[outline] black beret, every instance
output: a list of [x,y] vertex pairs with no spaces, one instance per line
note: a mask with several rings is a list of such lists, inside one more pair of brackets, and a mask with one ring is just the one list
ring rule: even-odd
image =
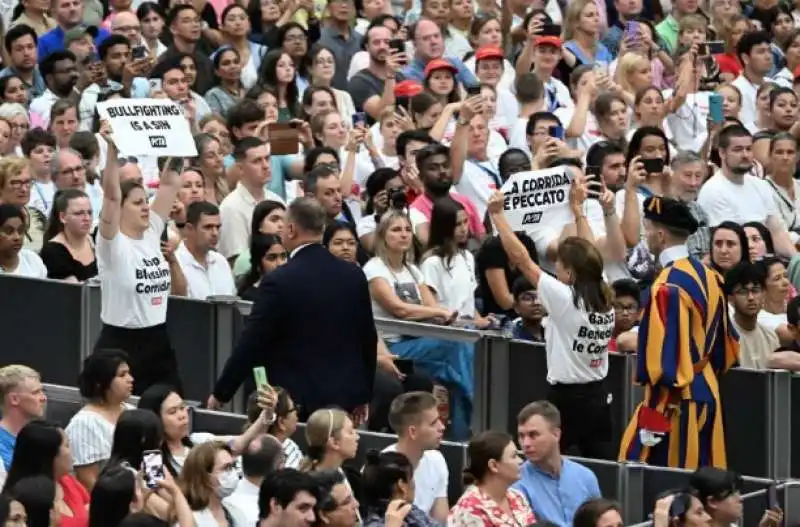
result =
[[644,213],[644,217],[649,220],[663,225],[669,227],[687,232],[691,234],[695,232],[699,226],[698,222],[692,214],[690,209],[686,203],[672,198],[655,196],[651,196],[646,198],[643,205]]

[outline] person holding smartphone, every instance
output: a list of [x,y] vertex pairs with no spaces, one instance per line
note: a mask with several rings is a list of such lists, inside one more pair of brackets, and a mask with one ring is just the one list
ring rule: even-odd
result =
[[[548,398],[561,412],[561,452],[576,446],[581,456],[607,459],[613,456],[610,424],[611,420],[610,407],[611,397],[604,382],[608,372],[608,346],[615,324],[615,313],[611,302],[612,292],[603,277],[603,258],[597,247],[583,238],[567,237],[556,248],[555,277],[548,274],[531,258],[526,248],[513,231],[504,215],[504,193],[496,192],[489,201],[488,212],[495,225],[503,247],[511,261],[537,290],[538,297],[550,316],[546,331],[547,380],[550,386]],[[570,191],[571,195],[585,195],[587,188],[578,178]]]

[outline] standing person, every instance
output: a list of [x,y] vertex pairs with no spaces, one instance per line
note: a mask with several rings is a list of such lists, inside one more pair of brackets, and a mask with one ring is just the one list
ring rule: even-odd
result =
[[161,238],[181,186],[179,173],[168,170],[164,170],[152,207],[148,204],[144,187],[135,182],[127,181],[120,186],[116,146],[107,138],[108,146],[106,167],[102,178],[104,194],[96,250],[97,263],[101,278],[101,316],[103,326],[95,348],[122,349],[129,354],[131,371],[135,380],[134,393],[140,395],[147,387],[160,382],[180,386],[177,362],[166,328],[166,314],[169,294],[185,295],[186,285],[180,266],[173,255],[165,256],[161,250]]
[[[546,330],[547,380],[550,385],[548,398],[561,412],[561,449],[565,452],[575,445],[584,457],[611,458],[610,397],[604,382],[608,372],[608,344],[613,333],[615,314],[611,303],[612,291],[603,278],[603,259],[598,249],[584,238],[568,237],[557,246],[556,277],[546,274],[532,259],[523,243],[516,237],[503,213],[504,195],[497,191],[489,201],[489,213],[509,259],[536,288],[541,302],[550,316]],[[570,194],[585,194],[585,186],[579,182],[574,184]],[[578,222],[585,221],[580,210],[572,210]],[[570,199],[571,203],[582,203],[580,199]]]
[[[321,243],[326,222],[325,211],[314,198],[299,198],[288,207],[282,237],[284,246],[291,256],[288,263],[262,279],[257,298],[244,330],[233,354],[227,362],[208,402],[210,408],[218,407],[220,402],[229,401],[254,365],[264,365],[269,373],[270,382],[287,390],[302,409],[301,418],[306,417],[317,409],[335,405],[351,412],[356,411],[357,418],[364,419],[372,396],[376,359],[377,337],[366,278],[361,269],[332,255]],[[348,310],[331,310],[330,298],[348,298]],[[323,382],[309,383],[309,378],[327,379]],[[309,332],[307,323],[314,320],[314,330]],[[330,373],[347,371],[348,375],[330,375]]]
[[[645,233],[649,249],[664,268],[653,284],[642,318],[639,335],[636,381],[645,387],[644,401],[636,410],[623,437],[619,458],[664,466],[695,469],[701,464],[725,468],[726,456],[718,377],[737,363],[739,352],[738,337],[728,315],[728,307],[720,276],[687,253],[686,240],[697,228],[697,222],[685,204],[670,198],[649,197],[644,203]],[[694,307],[702,304],[705,309],[699,310]]]

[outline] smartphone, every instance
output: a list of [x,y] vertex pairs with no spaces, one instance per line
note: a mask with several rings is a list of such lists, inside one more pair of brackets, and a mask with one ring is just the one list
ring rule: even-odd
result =
[[774,483],[770,484],[767,490],[767,508],[773,510],[781,508],[777,496],[777,483],[772,482]]
[[294,123],[280,122],[276,122],[267,124],[270,145],[271,149],[271,155],[291,155],[299,153],[299,132]]
[[663,172],[664,168],[664,159],[642,159],[641,161],[643,164],[645,169],[648,174],[658,174]]
[[256,387],[261,389],[268,388],[269,386],[265,368],[262,366],[252,368]]
[[587,198],[592,199],[598,200],[600,198],[602,191],[602,185],[599,174],[589,174],[587,171]]
[[562,29],[560,25],[556,24],[549,24],[547,23],[542,25],[541,32],[538,34],[541,36],[558,36],[560,37]]
[[366,122],[366,116],[364,112],[356,112],[352,114],[352,121],[353,127],[365,126]]
[[720,124],[724,122],[723,105],[723,96],[714,92],[709,95],[709,116],[712,122],[716,124]]
[[625,34],[625,38],[630,39],[634,39],[638,38],[638,22],[633,21],[626,22]]
[[404,40],[399,38],[395,38],[390,40],[389,44],[389,48],[397,52],[398,53],[402,53],[406,51],[406,46]]
[[704,43],[706,47],[707,51],[706,55],[712,55],[723,54],[725,51],[725,45],[724,41],[709,41]]
[[466,91],[467,95],[471,97],[480,95],[481,93],[481,85],[479,84],[474,84],[472,85],[466,86]]
[[131,53],[132,59],[136,60],[141,59],[147,57],[148,53],[149,53],[148,49],[144,46],[137,46],[132,48]]
[[162,79],[150,79],[148,80],[149,88],[151,93],[155,91],[161,91],[162,89]]
[[169,228],[165,227],[161,234],[161,242],[167,242],[169,237],[168,230],[168,229]]
[[146,486],[150,489],[154,489],[158,487],[158,482],[163,481],[164,477],[164,470],[162,452],[158,450],[148,450],[143,453],[143,458],[141,470],[143,471]]
[[549,135],[552,137],[563,141],[565,136],[563,127],[559,125],[554,126],[549,126]]
[[394,362],[395,365],[400,372],[408,376],[414,374],[414,362],[410,359],[395,359]]

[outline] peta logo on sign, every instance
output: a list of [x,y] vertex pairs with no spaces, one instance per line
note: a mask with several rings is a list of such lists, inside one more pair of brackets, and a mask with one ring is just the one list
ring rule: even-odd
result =
[[149,136],[150,146],[153,148],[166,148],[167,144],[165,136]]

